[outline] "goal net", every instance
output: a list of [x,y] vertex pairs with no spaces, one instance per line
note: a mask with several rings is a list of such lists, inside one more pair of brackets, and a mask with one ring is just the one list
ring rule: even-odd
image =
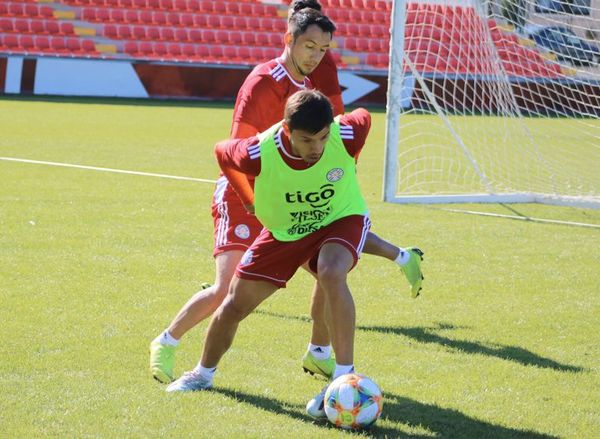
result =
[[485,202],[539,202],[600,208],[600,11],[600,0],[441,0],[417,1],[395,0],[392,14],[384,180],[384,200],[392,202],[418,203]]

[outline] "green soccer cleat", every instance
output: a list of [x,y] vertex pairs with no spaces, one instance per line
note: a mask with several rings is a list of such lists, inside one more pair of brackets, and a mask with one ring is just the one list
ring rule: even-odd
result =
[[424,253],[419,248],[411,247],[406,249],[410,255],[409,260],[405,265],[401,266],[401,269],[405,275],[411,287],[411,297],[414,298],[418,297],[422,288],[422,282],[424,279],[420,266]]
[[329,379],[333,374],[335,367],[335,360],[331,357],[324,360],[320,360],[316,359],[314,355],[308,350],[303,357],[302,364],[304,371],[313,375],[317,374]]
[[164,345],[155,340],[151,342],[150,349],[150,369],[153,376],[156,380],[162,383],[170,383],[174,380],[173,373],[175,358],[175,354],[176,346]]

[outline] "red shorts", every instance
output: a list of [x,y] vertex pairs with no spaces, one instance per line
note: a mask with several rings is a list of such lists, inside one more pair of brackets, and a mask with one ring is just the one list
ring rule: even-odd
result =
[[281,288],[285,287],[288,280],[292,277],[299,267],[308,261],[311,270],[317,273],[317,261],[320,249],[326,242],[335,242],[345,246],[351,253],[354,258],[353,268],[357,263],[370,227],[370,221],[368,217],[359,215],[352,215],[338,220],[299,240],[287,242],[276,240],[268,230],[264,229],[256,240],[243,256],[236,270],[236,275],[241,279],[267,281]]
[[236,193],[228,183],[225,177],[221,176],[217,181],[212,204],[212,213],[214,228],[214,243],[213,256],[232,250],[237,250],[246,251],[259,235],[263,227],[255,216],[247,212]]

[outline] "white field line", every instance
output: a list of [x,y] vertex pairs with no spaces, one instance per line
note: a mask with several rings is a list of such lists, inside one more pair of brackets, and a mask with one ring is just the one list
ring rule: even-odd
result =
[[163,178],[170,179],[191,181],[213,184],[217,182],[214,180],[189,177],[145,172],[109,168],[89,166],[66,163],[43,161],[9,157],[0,157],[0,160],[34,164],[53,166],[73,168],[107,172],[144,176]]
[[487,216],[501,218],[505,218],[517,220],[545,223],[574,226],[592,228],[600,229],[600,225],[594,224],[575,222],[558,220],[546,219],[523,216],[510,215],[466,210],[445,208],[439,208],[439,210],[456,213],[460,213],[484,216]]

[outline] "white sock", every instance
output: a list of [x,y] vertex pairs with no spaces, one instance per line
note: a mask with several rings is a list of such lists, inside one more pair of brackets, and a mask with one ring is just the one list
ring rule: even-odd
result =
[[171,334],[167,331],[169,330],[166,330],[158,336],[156,340],[161,344],[163,345],[178,346],[180,342],[180,341],[171,336]]
[[410,253],[403,248],[399,248],[399,253],[395,260],[394,260],[398,265],[402,266],[407,264],[410,258]]
[[325,346],[315,345],[309,343],[308,348],[308,350],[312,353],[315,358],[319,360],[323,360],[328,359],[331,355],[331,346],[329,345]]
[[194,372],[198,373],[200,376],[210,382],[212,382],[214,375],[216,371],[216,367],[212,368],[206,368],[202,366],[199,362],[195,368],[194,367]]
[[354,368],[353,364],[349,365],[341,365],[336,363],[335,372],[334,370],[333,378],[334,380],[340,376],[343,375],[354,372]]

